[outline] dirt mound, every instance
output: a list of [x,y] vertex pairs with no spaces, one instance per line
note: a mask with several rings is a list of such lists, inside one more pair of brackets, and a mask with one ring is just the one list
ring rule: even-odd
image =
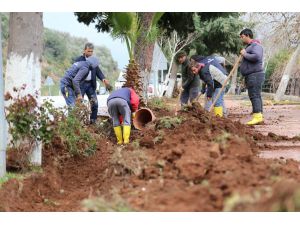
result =
[[[234,210],[247,210],[247,208],[234,208],[230,200],[237,193],[244,195],[257,191],[263,196],[265,188],[271,188],[276,184],[276,180],[285,177],[300,180],[298,164],[292,160],[284,162],[273,160],[268,161],[257,157],[258,147],[255,140],[264,139],[259,134],[238,122],[234,123],[227,119],[212,117],[198,107],[192,107],[178,115],[185,118],[184,122],[174,129],[168,129],[156,130],[152,127],[142,133],[140,137],[149,160],[142,173],[139,177],[132,177],[128,187],[122,189],[123,197],[129,201],[137,210],[146,211],[211,211]],[[159,132],[164,134],[162,142],[154,145],[153,140],[159,136]],[[263,209],[256,205],[256,210]],[[273,208],[262,208],[267,211]]]
[[99,138],[97,141],[97,153],[91,157],[70,157],[66,152],[65,146],[57,139],[52,146],[47,145],[43,152],[43,171],[29,176],[28,178],[18,180],[13,179],[4,184],[0,189],[0,211],[82,211],[81,201],[86,198],[98,194],[102,191],[107,191],[111,185],[110,182],[104,182],[109,176],[107,172],[109,157],[112,154],[110,145],[107,139]]
[[[157,120],[142,131],[132,130],[131,144],[127,146],[115,146],[112,134],[107,138],[100,131],[106,124],[100,124],[90,128],[90,132],[94,133],[97,143],[97,152],[91,157],[69,157],[65,154],[66,148],[58,137],[52,146],[46,146],[43,152],[43,171],[29,176],[22,180],[13,179],[3,185],[0,189],[0,211],[83,211],[82,200],[100,196],[109,200],[113,197],[113,189],[133,210],[142,211],[260,211],[285,210],[294,197],[296,192],[300,186],[299,164],[291,160],[269,160],[261,159],[256,156],[260,147],[257,142],[273,138],[261,135],[250,128],[228,119],[212,117],[200,107],[195,105],[182,111],[175,117],[174,112],[156,108],[155,113]],[[282,189],[283,180],[290,180],[293,184],[287,189]],[[282,190],[282,194],[277,198],[276,193]],[[274,208],[274,204],[279,204],[278,199],[281,207]],[[111,203],[109,207],[114,208]]]

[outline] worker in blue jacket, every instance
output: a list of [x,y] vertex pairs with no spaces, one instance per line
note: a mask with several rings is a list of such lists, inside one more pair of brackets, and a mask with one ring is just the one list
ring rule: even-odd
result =
[[75,104],[76,98],[81,99],[83,98],[80,87],[80,83],[85,79],[91,69],[92,70],[99,66],[99,60],[95,57],[90,56],[86,61],[75,62],[65,73],[60,82],[60,89],[62,94],[65,99],[67,105],[74,108]]
[[[191,69],[194,74],[199,74],[200,78],[205,84],[202,89],[201,93],[204,94],[206,90],[206,96],[208,101],[214,101],[218,94],[221,90],[224,83],[227,77],[227,71],[223,68],[219,62],[216,57],[212,56],[206,56],[208,57],[195,55],[191,57],[193,61],[191,65]],[[224,89],[216,101],[214,108],[214,112],[216,116],[223,117],[224,93]],[[205,90],[205,85],[207,87]]]

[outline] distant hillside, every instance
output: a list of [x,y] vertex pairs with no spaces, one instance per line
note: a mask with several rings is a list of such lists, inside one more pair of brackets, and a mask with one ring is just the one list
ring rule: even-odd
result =
[[[80,38],[72,36],[69,33],[61,32],[46,28],[44,28],[44,32],[43,36],[44,42],[43,48],[42,63],[42,84],[47,76],[52,77],[55,83],[55,87],[51,87],[51,93],[57,95],[58,93],[59,80],[64,74],[66,70],[71,65],[75,58],[81,55],[83,51],[84,45],[89,40],[85,38]],[[110,51],[107,47],[103,46],[95,46],[94,53],[95,56],[99,57],[100,61],[100,67],[103,72],[108,79],[113,83],[117,78],[119,73],[118,68],[117,62],[113,58]],[[8,21],[9,13],[1,13],[2,23],[2,28],[3,36],[2,34],[3,46],[3,53],[4,65],[6,62],[7,49],[8,39]],[[42,94],[48,94],[48,88],[42,87]]]

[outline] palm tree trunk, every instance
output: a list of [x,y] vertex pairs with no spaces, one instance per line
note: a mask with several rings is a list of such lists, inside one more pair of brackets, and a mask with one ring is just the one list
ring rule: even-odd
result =
[[134,58],[138,65],[141,72],[141,82],[143,85],[143,91],[142,96],[140,96],[142,100],[142,103],[147,104],[147,88],[149,83],[151,68],[153,56],[154,47],[155,43],[147,40],[147,34],[149,29],[151,25],[152,17],[153,19],[154,13],[152,12],[144,12],[139,14],[141,29],[141,35],[138,37],[136,46],[135,47]]
[[287,88],[292,71],[292,69],[296,66],[300,53],[300,44],[299,44],[294,52],[291,57],[287,65],[284,70],[280,83],[275,95],[274,100],[276,101],[280,101],[284,95]]

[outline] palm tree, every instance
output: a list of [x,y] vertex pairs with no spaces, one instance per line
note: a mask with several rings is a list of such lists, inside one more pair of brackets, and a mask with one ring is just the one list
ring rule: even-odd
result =
[[145,105],[145,97],[143,93],[143,78],[141,75],[139,65],[136,63],[135,56],[136,45],[139,39],[143,36],[149,42],[154,42],[155,39],[153,34],[158,34],[156,25],[158,21],[164,13],[153,13],[152,19],[149,27],[143,27],[141,24],[139,14],[135,12],[116,12],[108,14],[108,19],[112,27],[111,34],[113,38],[119,38],[125,42],[128,51],[129,57],[129,63],[126,69],[126,81],[125,86],[133,87],[137,93],[140,97],[141,101],[141,105]]

